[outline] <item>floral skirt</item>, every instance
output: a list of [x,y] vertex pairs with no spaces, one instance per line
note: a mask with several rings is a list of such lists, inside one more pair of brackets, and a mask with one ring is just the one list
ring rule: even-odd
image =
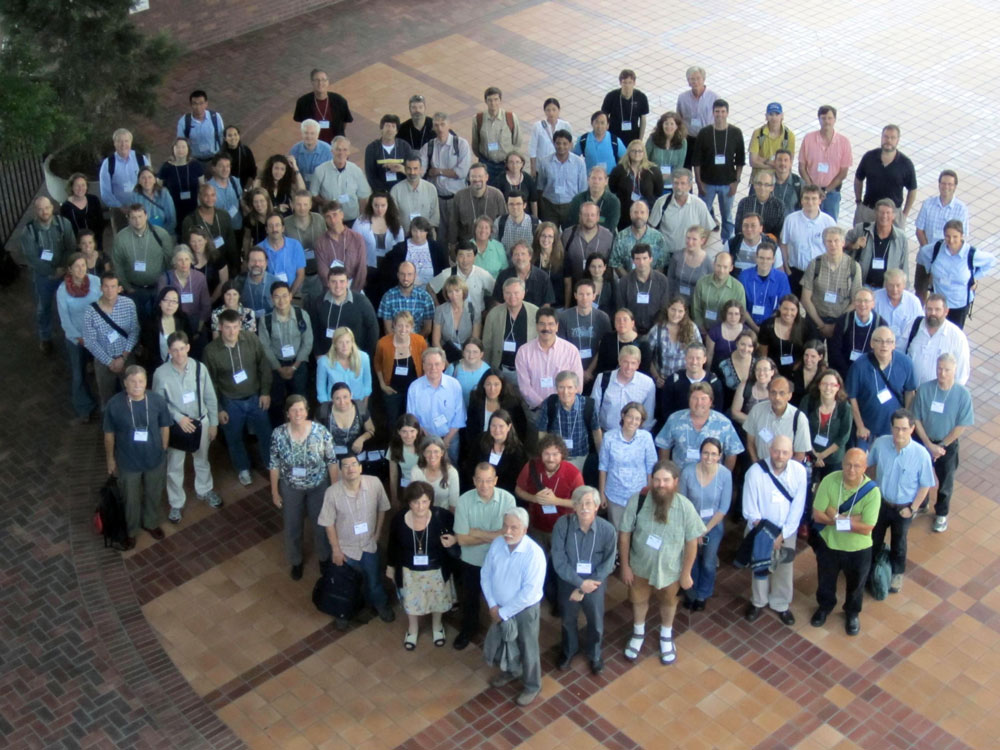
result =
[[404,611],[409,615],[419,616],[437,612],[441,613],[448,612],[452,607],[456,599],[453,576],[446,582],[443,577],[443,570],[412,570],[404,566],[402,571],[403,583],[403,603]]

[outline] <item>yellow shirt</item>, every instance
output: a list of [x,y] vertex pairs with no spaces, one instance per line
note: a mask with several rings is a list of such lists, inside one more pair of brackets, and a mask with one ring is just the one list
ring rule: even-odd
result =
[[[791,153],[794,161],[795,149],[795,136],[791,129],[783,125],[781,133],[776,137],[771,137],[766,124],[754,130],[750,139],[750,153],[759,155],[766,160],[772,159],[777,151],[783,148]],[[751,182],[759,173],[771,170],[754,168],[751,174]]]

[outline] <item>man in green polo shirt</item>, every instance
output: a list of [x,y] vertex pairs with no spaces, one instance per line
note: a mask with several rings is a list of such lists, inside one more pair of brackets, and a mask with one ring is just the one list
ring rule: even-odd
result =
[[872,542],[871,534],[878,517],[881,500],[879,487],[866,476],[867,460],[865,452],[856,447],[845,452],[842,471],[834,471],[823,479],[817,490],[813,505],[813,521],[824,526],[820,534],[822,541],[817,548],[817,565],[818,581],[817,596],[818,608],[810,620],[813,627],[821,627],[837,602],[836,594],[837,580],[841,571],[845,574],[846,582],[844,610],[846,617],[846,631],[848,635],[856,635],[860,632],[859,615],[862,606],[863,590],[871,562]]
[[708,330],[721,320],[721,311],[724,304],[731,300],[736,300],[746,309],[746,292],[739,280],[732,276],[733,260],[729,252],[722,251],[716,256],[713,263],[713,274],[701,277],[696,284],[692,298],[691,316],[697,326],[701,329],[703,340],[706,336]]

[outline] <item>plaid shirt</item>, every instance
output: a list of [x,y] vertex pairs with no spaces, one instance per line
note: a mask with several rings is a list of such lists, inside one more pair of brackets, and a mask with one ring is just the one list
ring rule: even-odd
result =
[[773,195],[766,202],[762,203],[751,190],[751,194],[740,200],[737,207],[735,222],[736,231],[741,231],[743,217],[749,213],[756,213],[762,217],[764,233],[780,237],[786,211],[785,203]]
[[415,328],[418,332],[425,320],[433,320],[435,309],[434,303],[427,291],[421,287],[415,287],[409,297],[403,295],[398,286],[391,288],[383,297],[378,308],[378,318],[391,321],[397,312],[404,310],[410,311],[414,318]]
[[[551,394],[545,401],[537,416],[537,428],[539,432],[549,432],[560,435],[567,443],[569,457],[578,457],[587,456],[590,451],[589,433],[599,429],[597,410],[593,410],[590,425],[584,420],[585,405],[589,398],[578,394],[572,409],[568,411],[558,402],[558,394]],[[550,426],[549,415],[553,402],[555,406],[555,418]],[[568,444],[572,440],[572,447]]]
[[83,324],[83,336],[86,348],[98,361],[105,365],[109,365],[113,359],[123,355],[125,351],[133,352],[138,342],[140,329],[135,304],[130,298],[120,295],[117,299],[109,317],[116,325],[127,333],[127,337],[122,336],[91,306],[85,312]]

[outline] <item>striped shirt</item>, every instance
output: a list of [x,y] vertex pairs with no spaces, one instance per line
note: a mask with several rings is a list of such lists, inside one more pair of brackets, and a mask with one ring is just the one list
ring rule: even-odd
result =
[[939,196],[933,196],[923,202],[915,224],[915,228],[924,231],[930,243],[943,238],[944,225],[947,221],[955,219],[962,221],[964,228],[964,235],[967,240],[971,234],[968,209],[965,203],[954,197],[946,206],[942,204]]

